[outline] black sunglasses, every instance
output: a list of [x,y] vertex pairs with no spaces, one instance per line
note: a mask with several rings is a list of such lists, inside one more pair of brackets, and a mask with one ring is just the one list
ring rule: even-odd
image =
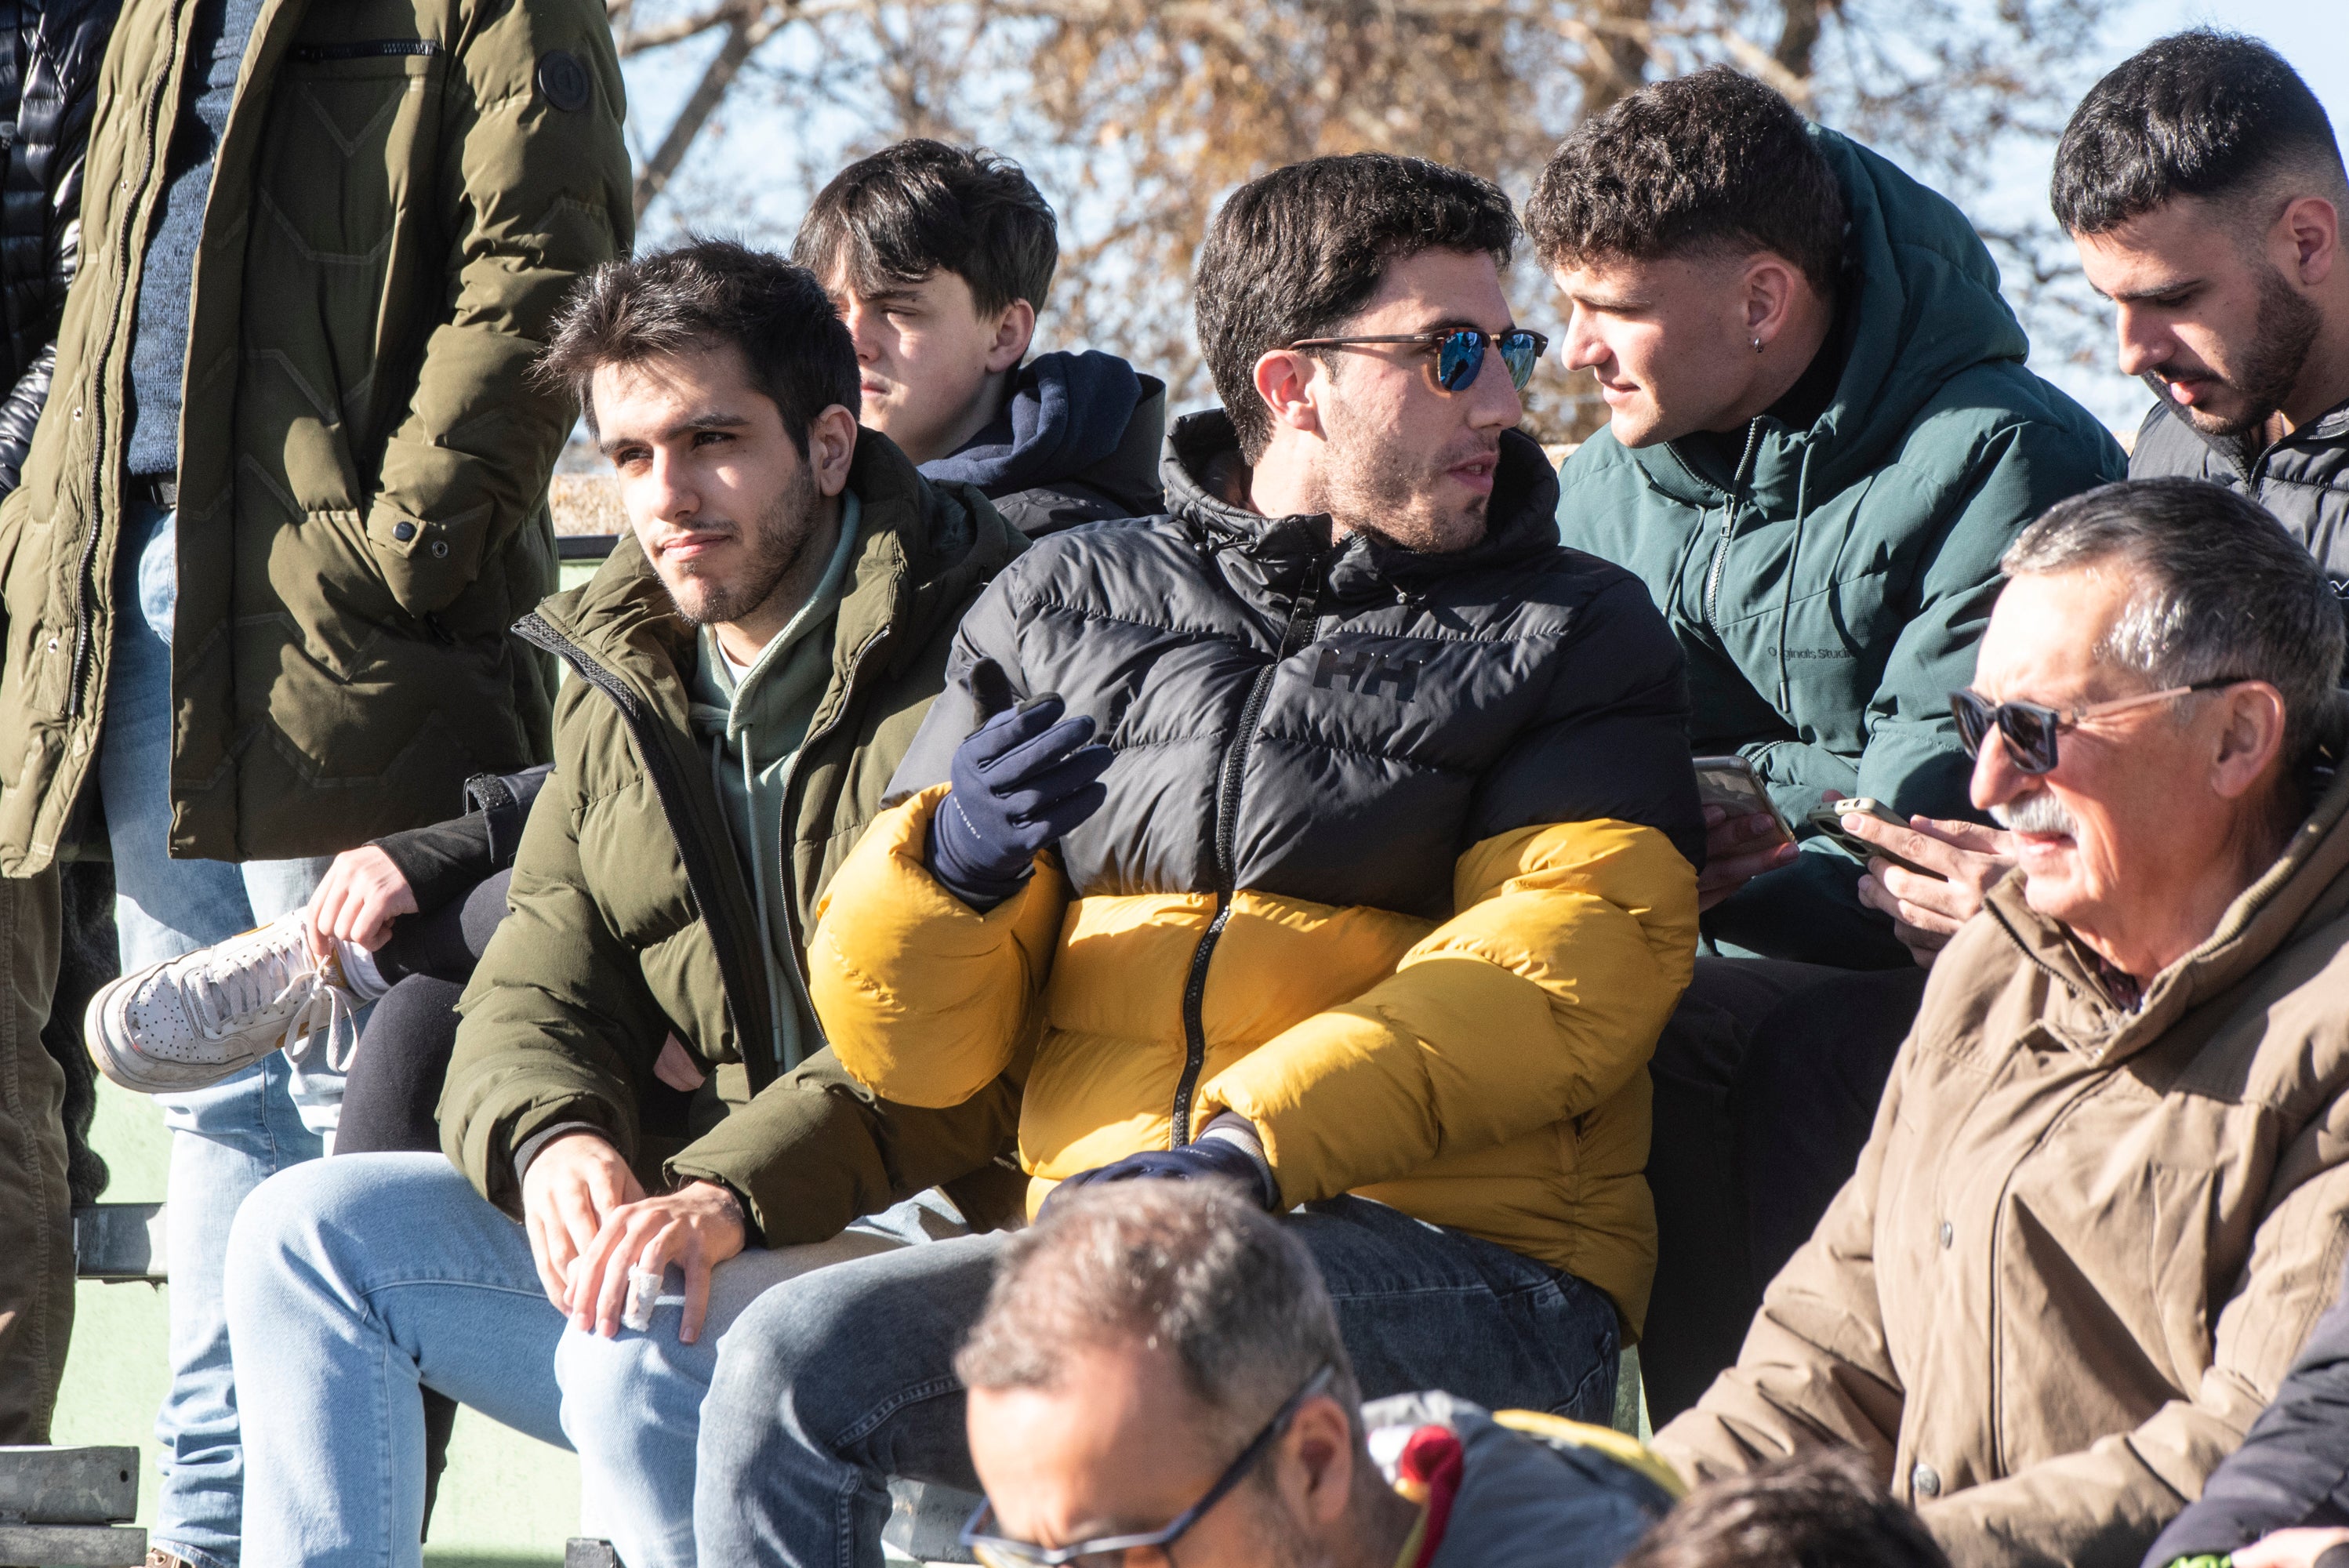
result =
[[1548,346],[1546,335],[1517,327],[1496,335],[1474,327],[1432,329],[1423,333],[1404,335],[1308,338],[1285,346],[1290,349],[1350,347],[1415,343],[1428,348],[1435,356],[1434,378],[1439,388],[1450,394],[1472,387],[1481,371],[1488,346],[1497,350],[1516,390],[1522,392],[1529,383],[1535,366]]
[[2002,738],[2015,768],[2029,775],[2044,775],[2057,767],[2059,734],[2086,719],[2191,694],[2241,684],[2250,677],[2228,676],[2064,711],[2019,700],[1994,704],[1968,688],[1951,695],[1951,708],[1963,748],[1969,757],[1975,757],[1994,726]]
[[1154,1532],[1101,1538],[1058,1548],[1049,1548],[990,1533],[983,1527],[990,1522],[992,1504],[985,1501],[960,1531],[960,1541],[986,1568],[1061,1568],[1072,1563],[1081,1568],[1115,1568],[1125,1552],[1154,1549],[1166,1552],[1235,1488],[1263,1458],[1308,1400],[1325,1390],[1337,1373],[1334,1366],[1325,1365],[1294,1392],[1200,1500],[1164,1528]]

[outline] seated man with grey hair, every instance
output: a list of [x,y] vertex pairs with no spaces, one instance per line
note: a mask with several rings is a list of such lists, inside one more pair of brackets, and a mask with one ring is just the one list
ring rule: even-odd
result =
[[1626,1436],[1543,1413],[1485,1410],[1440,1393],[1401,1395],[1363,1407],[1330,1295],[1305,1243],[1224,1181],[1114,1183],[1068,1190],[1002,1252],[984,1314],[955,1362],[966,1389],[969,1454],[988,1496],[963,1539],[988,1568],[1045,1568],[1063,1563],[1179,1563],[1186,1568],[1605,1568],[1623,1555],[1679,1491],[1668,1470]]
[[1940,956],[1856,1174],[1767,1293],[1737,1362],[1654,1445],[1692,1482],[1826,1445],[1854,1447],[1923,1519],[1958,1566],[2023,1562],[2131,1565],[2243,1436],[2334,1293],[2349,1171],[2349,783],[2335,782],[2344,618],[2318,565],[2272,518],[2240,495],[2192,480],[2151,480],[2106,486],[2055,506],[2012,545],[1971,688],[1952,697],[1961,736],[1975,757],[1971,797],[2016,836],[2020,861]]

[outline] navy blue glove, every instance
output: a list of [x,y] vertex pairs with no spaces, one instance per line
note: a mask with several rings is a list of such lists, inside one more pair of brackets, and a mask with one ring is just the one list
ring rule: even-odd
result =
[[1139,1152],[1066,1178],[1052,1193],[1096,1183],[1150,1179],[1222,1180],[1240,1183],[1250,1199],[1268,1212],[1278,1212],[1278,1188],[1252,1124],[1236,1113],[1226,1112],[1213,1119],[1198,1139],[1178,1149]]
[[982,913],[1014,895],[1031,872],[1034,855],[1088,819],[1107,799],[1101,777],[1114,758],[1109,748],[1090,743],[1096,727],[1089,717],[1068,717],[1058,696],[1042,696],[1017,707],[1006,707],[1009,686],[993,661],[983,660],[973,669],[972,692],[983,713],[997,708],[956,750],[949,770],[951,790],[931,820],[926,861],[940,885]]

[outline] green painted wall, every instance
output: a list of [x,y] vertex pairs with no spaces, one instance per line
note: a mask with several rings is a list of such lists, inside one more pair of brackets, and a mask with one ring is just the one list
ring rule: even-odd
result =
[[[506,1429],[469,1411],[461,1412],[425,1558],[430,1568],[529,1568],[561,1563],[564,1541],[576,1531],[579,1484],[574,1456]],[[78,1287],[75,1331],[54,1436],[57,1444],[139,1444],[149,1457],[142,1472],[139,1523],[152,1524],[157,1477],[150,1429],[167,1383],[167,1286],[84,1283]],[[94,1142],[113,1171],[106,1202],[157,1202],[165,1197],[167,1138],[153,1103],[102,1082]]]

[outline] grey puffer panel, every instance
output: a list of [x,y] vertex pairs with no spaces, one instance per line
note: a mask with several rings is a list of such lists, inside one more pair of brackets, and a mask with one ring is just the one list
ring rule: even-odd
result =
[[[996,579],[962,624],[948,666],[949,686],[961,686],[977,658],[995,658],[1021,696],[1056,692],[1115,749],[1105,806],[1061,843],[1064,866],[1079,896],[1252,890],[1337,906],[1371,906],[1432,919],[1453,913],[1454,861],[1475,843],[1528,826],[1611,818],[1655,828],[1701,864],[1702,828],[1690,763],[1682,651],[1636,576],[1555,542],[1556,479],[1534,441],[1516,431],[1504,436],[1486,539],[1465,552],[1423,556],[1364,533],[1330,544],[1326,517],[1264,517],[1216,497],[1209,476],[1237,469],[1236,439],[1220,411],[1185,418],[1174,429],[1164,471],[1172,515],[1048,536]],[[970,703],[953,693],[936,706],[892,785],[893,796],[940,783],[974,719]]]
[[2246,495],[2273,514],[2312,552],[2338,593],[2349,599],[2349,404],[2342,405],[2248,459],[2235,441],[2201,435],[2165,401],[2158,399],[2144,419],[2129,459],[2131,479],[2179,476],[2205,480]]

